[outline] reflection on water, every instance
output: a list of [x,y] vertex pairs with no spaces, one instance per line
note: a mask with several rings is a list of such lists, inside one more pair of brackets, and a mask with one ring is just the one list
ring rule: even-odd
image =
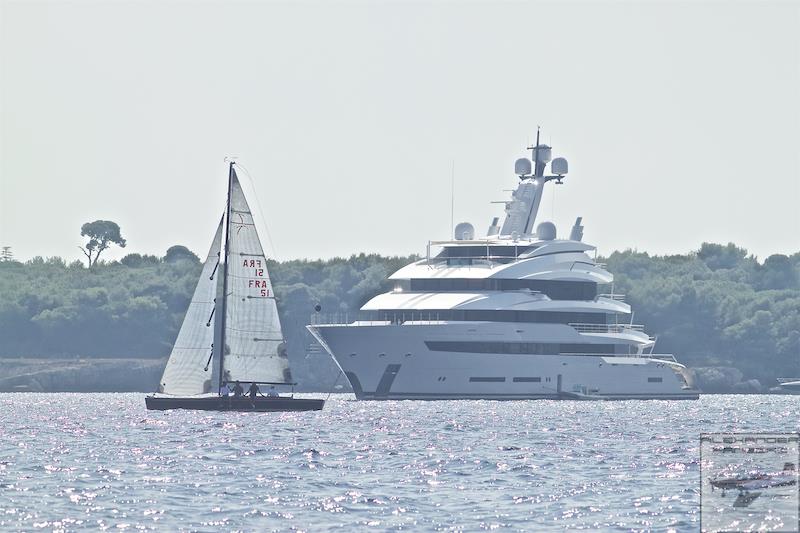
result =
[[798,431],[800,402],[789,396],[709,396],[695,402],[643,401],[611,402],[531,401],[356,402],[346,395],[332,396],[323,412],[293,413],[261,413],[147,412],[142,394],[0,394],[0,529],[154,528],[275,530],[332,528],[493,529],[652,529],[697,530],[699,526],[699,433],[717,431]]

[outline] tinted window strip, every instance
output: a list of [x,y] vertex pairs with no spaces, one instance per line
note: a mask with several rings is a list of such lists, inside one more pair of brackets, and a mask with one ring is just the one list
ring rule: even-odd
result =
[[420,291],[441,292],[478,290],[482,291],[491,290],[511,291],[516,290],[531,290],[541,292],[555,300],[594,300],[597,295],[597,283],[591,282],[548,280],[533,280],[488,278],[478,279],[452,278],[448,279],[409,279],[409,291]]
[[543,343],[515,342],[483,341],[424,341],[430,351],[476,353],[511,354],[563,355],[605,355],[614,354],[615,344],[565,344]]
[[470,377],[469,381],[472,382],[505,382],[507,378],[503,377]]
[[443,310],[402,310],[382,309],[372,313],[380,319],[385,316],[390,320],[412,320],[414,316],[418,319],[461,321],[517,322],[522,323],[543,323],[566,324],[572,323],[593,324],[607,324],[608,318],[605,311],[593,312],[530,311],[500,310],[459,310],[455,309]]
[[512,382],[541,382],[541,378],[539,377],[514,377]]

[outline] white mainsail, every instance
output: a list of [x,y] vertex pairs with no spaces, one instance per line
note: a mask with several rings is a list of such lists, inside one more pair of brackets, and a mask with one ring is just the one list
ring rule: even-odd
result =
[[225,309],[223,356],[223,381],[291,383],[292,379],[274,295],[266,264],[266,260],[249,205],[235,171],[231,167],[230,200],[226,247],[227,251]]
[[174,395],[193,395],[211,392],[211,368],[207,363],[211,354],[214,337],[214,321],[211,314],[214,311],[218,277],[223,224],[221,219],[206,259],[198,282],[163,374],[158,391]]

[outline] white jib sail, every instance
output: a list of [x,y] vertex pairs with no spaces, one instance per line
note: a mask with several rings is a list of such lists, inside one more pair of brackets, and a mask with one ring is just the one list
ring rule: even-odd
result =
[[291,375],[276,304],[263,250],[251,211],[235,172],[233,171],[230,195],[230,211],[227,248],[227,286],[224,337],[223,376],[226,381],[292,383]]
[[212,351],[214,336],[214,318],[212,314],[215,304],[218,277],[221,273],[220,254],[222,238],[223,221],[221,219],[198,282],[163,374],[159,388],[160,392],[175,395],[195,395],[211,391],[212,365],[206,366]]

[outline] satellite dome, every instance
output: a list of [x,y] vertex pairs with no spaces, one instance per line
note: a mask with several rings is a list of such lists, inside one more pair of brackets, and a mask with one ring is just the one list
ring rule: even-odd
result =
[[532,166],[531,161],[527,158],[520,158],[515,161],[515,174],[519,176],[526,176],[531,174]]
[[551,171],[555,174],[561,176],[568,174],[568,161],[564,158],[560,157],[552,160],[551,165]]
[[454,231],[454,235],[456,240],[471,240],[474,238],[475,232],[473,225],[467,222],[462,222],[457,224]]
[[536,234],[539,239],[544,240],[554,240],[556,237],[556,226],[551,222],[546,221],[539,224],[537,228]]

